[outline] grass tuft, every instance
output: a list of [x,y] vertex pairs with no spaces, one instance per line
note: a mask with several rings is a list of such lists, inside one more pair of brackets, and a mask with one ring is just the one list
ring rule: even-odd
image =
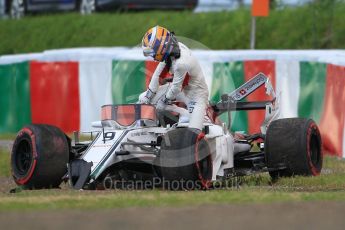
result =
[[8,150],[5,150],[0,148],[0,177],[9,177],[10,175],[10,155]]

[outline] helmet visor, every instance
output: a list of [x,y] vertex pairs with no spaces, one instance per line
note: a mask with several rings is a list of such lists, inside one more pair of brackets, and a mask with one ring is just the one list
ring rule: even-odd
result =
[[143,55],[146,57],[150,57],[154,58],[155,54],[154,50],[152,48],[143,46],[142,48],[143,50]]

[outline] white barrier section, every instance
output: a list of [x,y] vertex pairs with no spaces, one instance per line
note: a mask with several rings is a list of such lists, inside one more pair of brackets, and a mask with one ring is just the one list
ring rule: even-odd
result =
[[99,120],[101,115],[101,106],[107,104],[112,104],[111,87],[111,83],[112,75],[111,77],[112,60],[105,60],[93,61],[83,60],[79,62],[79,82],[80,104],[80,131],[86,131],[91,129],[90,124],[94,121]]
[[298,117],[298,103],[300,88],[300,78],[299,80],[300,72],[300,67],[298,61],[284,60],[276,60],[276,91],[279,96],[280,94],[280,105],[281,117],[289,118],[290,117]]
[[[286,50],[282,51],[274,50],[193,50],[193,52],[200,61],[217,62],[245,61],[248,60],[289,60],[302,61],[319,62],[345,66],[345,50]],[[7,64],[33,60],[44,61],[69,61],[92,60],[103,60],[107,59],[114,60],[146,60],[142,53],[141,48],[137,47],[132,48],[124,47],[115,47],[111,48],[76,48],[72,49],[50,50],[39,53],[8,55],[0,56],[0,64]]]

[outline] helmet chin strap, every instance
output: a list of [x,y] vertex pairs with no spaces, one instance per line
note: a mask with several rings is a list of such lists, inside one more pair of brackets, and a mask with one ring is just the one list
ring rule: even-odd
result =
[[171,32],[171,36],[170,47],[170,51],[167,58],[165,59],[166,65],[166,67],[170,70],[172,63],[172,58],[176,59],[180,58],[180,48],[178,44],[178,42],[175,36],[174,32]]
[[170,55],[171,56],[175,58],[176,59],[180,57],[180,50],[177,39],[175,36],[175,33],[173,32],[171,32],[171,43],[172,49]]

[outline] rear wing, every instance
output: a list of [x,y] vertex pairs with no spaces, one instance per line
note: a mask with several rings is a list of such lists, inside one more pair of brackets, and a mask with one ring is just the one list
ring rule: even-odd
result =
[[[279,100],[268,77],[264,74],[260,72],[255,76],[235,90],[231,93],[222,95],[220,101],[212,106],[217,116],[225,112],[237,111],[246,110],[266,110],[265,119],[261,127],[261,132],[265,135],[269,123],[274,119],[278,118],[279,114]],[[247,102],[241,101],[255,91],[264,84],[266,90],[266,94],[272,96],[272,101],[253,101]]]
[[269,89],[273,91],[273,88],[269,80],[263,73],[259,73],[254,77],[235,90],[231,93],[227,95],[228,97],[234,101],[239,101],[243,99],[249,95],[257,89],[264,84],[265,84],[266,89],[268,85],[270,85]]
[[[221,101],[213,105],[214,110],[218,113],[222,114],[221,113],[229,111],[246,110],[262,110],[266,109],[266,105],[270,103],[274,103],[276,99],[276,95],[274,91],[273,87],[268,77],[264,74],[260,72],[260,73],[255,76],[235,90],[229,94],[225,94],[221,96]],[[241,101],[255,91],[264,84],[265,86],[267,95],[271,95],[273,99],[270,101],[259,101],[245,102]]]

